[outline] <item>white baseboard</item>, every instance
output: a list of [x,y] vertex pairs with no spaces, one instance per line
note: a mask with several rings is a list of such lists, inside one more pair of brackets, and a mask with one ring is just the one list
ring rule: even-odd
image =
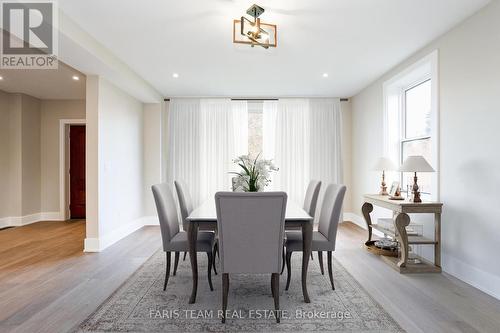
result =
[[346,213],[343,213],[343,221],[348,221],[352,222],[357,225],[364,229],[367,229],[367,226],[365,220],[364,222],[364,218],[356,214],[348,212],[344,212]]
[[84,252],[98,252],[100,251],[99,246],[99,239],[97,238],[85,238],[84,243]]
[[36,213],[23,216],[12,217],[8,217],[0,218],[0,228],[22,226],[42,221],[63,221],[64,219],[59,212],[43,212],[39,213]]
[[146,226],[155,225],[159,225],[159,221],[158,216],[145,216],[147,217],[143,217],[144,225]]
[[131,234],[151,222],[151,217],[141,217],[117,229],[98,238],[86,238],[84,242],[84,252],[98,252],[102,251],[115,243]]
[[11,223],[11,217],[2,217],[4,218],[0,218],[0,228],[4,228],[12,226]]
[[59,212],[42,212],[41,215],[41,220],[44,221],[64,221],[65,219],[64,215]]
[[442,254],[442,265],[443,271],[488,294],[500,300],[500,277],[494,275],[479,269],[445,253]]

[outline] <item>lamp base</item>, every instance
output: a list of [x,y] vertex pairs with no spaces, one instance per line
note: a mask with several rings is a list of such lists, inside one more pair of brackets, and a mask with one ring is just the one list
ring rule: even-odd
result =
[[412,202],[417,203],[421,203],[422,201],[420,197],[419,187],[417,183],[417,174],[415,171],[414,179],[414,183],[412,188],[412,192],[413,196]]
[[383,170],[382,176],[381,189],[379,193],[379,195],[381,195],[386,196],[390,194],[387,191],[387,187],[385,181],[385,173]]
[[384,182],[382,186],[381,184],[381,189],[379,193],[379,195],[381,195],[385,196],[389,195],[387,191],[387,185],[386,187]]

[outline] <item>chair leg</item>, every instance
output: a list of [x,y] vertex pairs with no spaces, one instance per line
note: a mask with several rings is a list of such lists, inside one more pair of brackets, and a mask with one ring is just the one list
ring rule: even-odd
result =
[[213,264],[212,262],[213,260],[213,256],[212,252],[207,252],[208,262],[208,267],[207,271],[209,286],[211,291],[215,290],[213,288],[211,277],[211,272]]
[[288,291],[290,283],[291,277],[291,258],[292,252],[288,252],[286,253],[286,257],[287,275],[287,282],[285,290]]
[[212,264],[215,275],[219,275],[218,274],[216,270],[215,258],[215,254],[214,257],[212,261],[214,262]]
[[186,251],[184,252],[183,261],[187,260],[186,259],[187,251],[186,253]]
[[228,299],[229,283],[229,274],[227,273],[223,273],[222,276],[223,293],[222,294],[222,312],[223,310],[222,319],[222,323],[225,323],[226,319],[226,315]]
[[273,298],[274,298],[275,314],[277,323],[280,323],[279,301],[279,274],[277,273],[272,273],[271,281]]
[[216,268],[216,254],[218,250],[217,249],[217,242],[214,246],[213,252],[212,263],[213,269],[216,276],[218,274]]
[[282,275],[284,271],[286,258],[285,252],[285,248],[283,245],[282,258],[282,267],[281,272],[280,274]]
[[178,266],[180,253],[177,251],[175,252],[174,267],[173,276],[177,275],[176,274],[176,273]]
[[318,251],[317,253],[318,255],[318,259],[320,267],[321,274],[324,275],[324,269],[323,262],[322,251]]
[[328,268],[330,281],[332,286],[332,289],[335,290],[335,288],[333,278],[332,261],[332,251],[328,251],[327,254]]
[[219,249],[218,242],[217,240],[214,246],[214,257],[217,256],[220,260]]
[[274,274],[271,274],[271,288],[272,296],[274,299]]
[[311,260],[314,260],[313,253],[311,250]]
[[163,289],[165,292],[167,285],[170,273],[171,259],[171,252],[166,252],[166,271],[164,285]]

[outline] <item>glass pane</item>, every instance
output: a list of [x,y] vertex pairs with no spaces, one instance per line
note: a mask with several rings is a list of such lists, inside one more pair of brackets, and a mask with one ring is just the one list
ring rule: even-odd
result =
[[430,135],[431,125],[431,79],[421,84],[410,89],[405,92],[406,108],[405,126],[406,130],[406,138],[410,138]]
[[263,123],[262,102],[254,102],[248,104],[248,153],[250,157],[255,158],[258,154],[262,154],[263,148]]
[[[431,143],[430,139],[423,139],[419,140],[415,140],[402,143],[402,164],[408,156],[415,155],[420,155],[424,157],[432,166],[431,151]],[[418,179],[418,184],[422,193],[430,193],[431,189],[432,180],[431,173],[417,173]],[[402,191],[407,191],[407,185],[412,185],[413,181],[414,173],[403,173],[402,186]]]

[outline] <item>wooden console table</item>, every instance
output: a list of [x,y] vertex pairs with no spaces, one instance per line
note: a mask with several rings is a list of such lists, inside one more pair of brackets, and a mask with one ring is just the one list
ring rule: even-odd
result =
[[[392,237],[397,239],[400,245],[400,258],[392,256],[382,256],[383,260],[400,273],[437,273],[441,272],[441,214],[443,204],[438,202],[429,202],[415,203],[404,200],[390,200],[388,196],[376,195],[364,195],[365,202],[362,207],[362,212],[368,228],[368,241],[364,244],[368,247],[372,242],[372,234],[374,229]],[[434,213],[435,234],[433,239],[426,238],[422,236],[407,236],[406,228],[410,223],[409,213]],[[434,245],[434,264],[422,258],[418,258],[422,263],[414,263],[408,262],[409,247],[411,244],[420,245]],[[394,231],[382,227],[372,223],[370,214],[373,210],[373,205],[385,208],[393,211]]]

